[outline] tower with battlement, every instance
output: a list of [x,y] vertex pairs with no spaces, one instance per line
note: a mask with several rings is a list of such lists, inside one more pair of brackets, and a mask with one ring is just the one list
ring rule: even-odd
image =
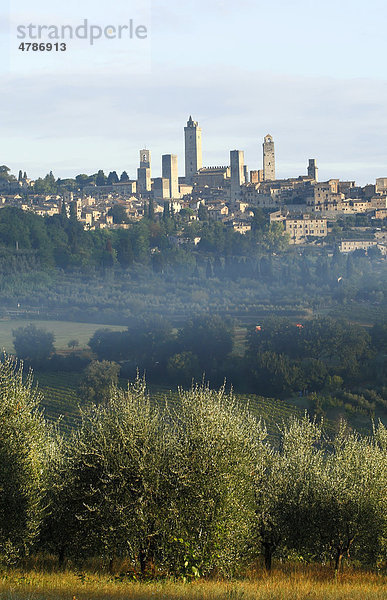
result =
[[276,179],[275,172],[275,155],[274,142],[272,136],[268,134],[265,136],[263,144],[263,163],[264,181],[272,181]]
[[201,129],[196,121],[193,120],[191,115],[184,130],[185,134],[185,177],[186,183],[192,183],[192,178],[202,166],[202,133]]

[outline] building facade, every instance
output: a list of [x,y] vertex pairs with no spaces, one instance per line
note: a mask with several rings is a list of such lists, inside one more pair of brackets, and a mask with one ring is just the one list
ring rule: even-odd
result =
[[170,190],[169,179],[161,177],[162,178],[155,178],[153,181],[153,193],[154,199],[159,200],[170,199]]
[[378,245],[378,242],[375,240],[343,240],[340,244],[340,252],[353,252],[356,250],[364,250],[367,252],[368,249]]
[[297,244],[305,242],[308,237],[326,237],[328,232],[327,219],[325,218],[315,217],[307,214],[300,217],[288,217],[284,220],[285,230],[290,236],[290,243]]
[[205,187],[216,188],[225,186],[225,181],[230,178],[230,167],[226,166],[221,166],[217,167],[205,167],[200,169],[193,177],[193,183],[200,187]]

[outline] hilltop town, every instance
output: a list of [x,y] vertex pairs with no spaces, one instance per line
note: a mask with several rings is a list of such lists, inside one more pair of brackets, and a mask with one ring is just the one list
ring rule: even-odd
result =
[[[52,216],[71,209],[86,230],[130,228],[131,224],[151,215],[156,220],[166,215],[180,214],[187,223],[203,220],[220,222],[243,236],[251,230],[253,218],[257,209],[261,209],[270,223],[281,223],[290,244],[307,245],[332,245],[332,232],[338,232],[337,221],[344,217],[352,216],[344,236],[334,235],[334,244],[343,253],[377,247],[383,257],[387,252],[387,242],[384,224],[387,214],[387,177],[379,177],[375,183],[360,187],[354,182],[335,179],[319,182],[317,159],[309,159],[305,174],[285,179],[276,179],[275,145],[272,135],[265,135],[263,142],[263,169],[249,170],[244,161],[244,151],[234,149],[230,153],[230,164],[226,166],[203,166],[202,151],[202,132],[198,123],[190,117],[184,129],[185,141],[185,177],[179,177],[177,154],[162,155],[162,177],[152,177],[151,150],[141,148],[136,179],[131,179],[125,171],[120,176],[114,171],[107,176],[101,171],[91,176],[80,174],[74,179],[56,180],[52,172],[43,179],[32,180],[20,170],[18,178],[10,175],[7,166],[0,167],[0,207],[12,206],[43,216]],[[199,243],[200,237],[187,237],[176,232],[170,238],[171,243],[180,246]]]

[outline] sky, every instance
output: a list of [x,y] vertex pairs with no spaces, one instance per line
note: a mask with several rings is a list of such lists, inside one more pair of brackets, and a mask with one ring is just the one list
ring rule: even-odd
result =
[[[363,185],[387,174],[387,0],[239,0],[115,0],[109,3],[90,0],[0,0],[0,74],[1,78],[0,113],[1,164],[7,164],[15,174],[21,169],[34,179],[52,170],[57,177],[67,177],[104,170],[126,171],[135,179],[141,147],[152,151],[152,175],[161,175],[161,154],[178,154],[180,175],[184,174],[184,126],[190,114],[200,123],[203,135],[203,161],[206,166],[229,164],[229,152],[233,149],[244,150],[248,169],[262,168],[262,140],[267,133],[274,136],[278,177],[291,177],[305,173],[309,157],[317,159],[321,180],[336,178],[355,180]],[[18,45],[32,40],[17,38],[17,26],[38,25],[76,27],[86,23],[101,27],[126,25],[130,22],[147,28],[147,39],[96,39],[92,46],[89,39],[48,40],[45,33],[40,42],[67,41],[66,52],[23,52]]]

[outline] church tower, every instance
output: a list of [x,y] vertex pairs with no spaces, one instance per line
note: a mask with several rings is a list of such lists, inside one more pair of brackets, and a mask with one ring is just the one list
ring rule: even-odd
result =
[[263,163],[264,181],[270,181],[275,180],[275,156],[274,143],[273,139],[271,135],[266,135],[264,139],[263,148]]
[[140,151],[140,166],[137,171],[138,187],[138,191],[141,193],[145,193],[151,191],[151,152],[145,148]]
[[193,121],[192,116],[190,116],[187,125],[184,129],[185,133],[185,177],[186,183],[190,184],[195,173],[202,168],[202,132],[198,125],[198,122]]
[[151,168],[151,155],[150,150],[145,149],[141,149],[143,150],[140,150],[140,168]]

